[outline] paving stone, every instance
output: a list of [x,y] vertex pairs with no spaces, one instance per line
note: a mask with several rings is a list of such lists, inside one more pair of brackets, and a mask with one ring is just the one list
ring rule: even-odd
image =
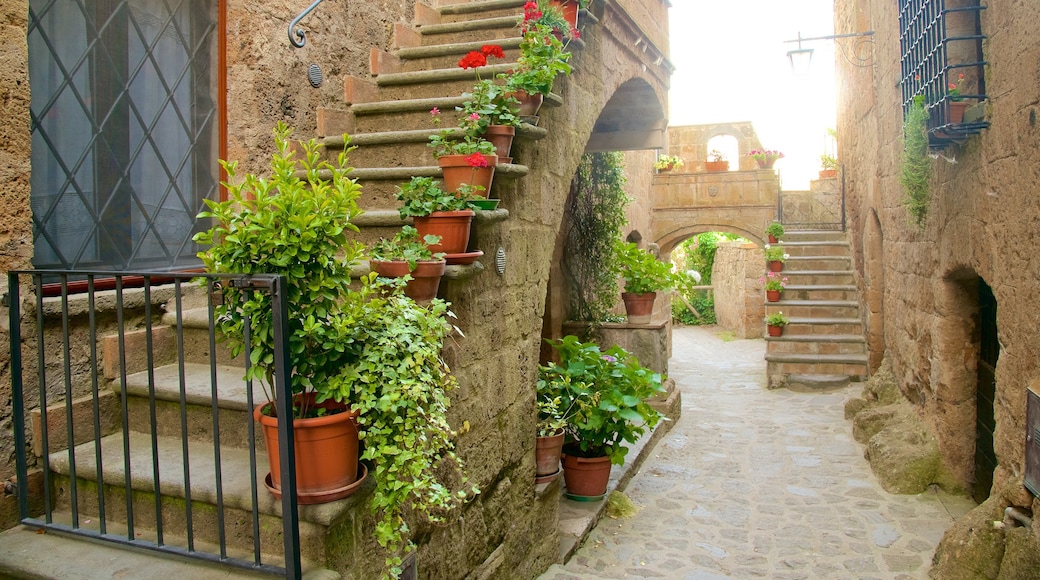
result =
[[721,342],[710,328],[674,328],[671,373],[683,395],[683,413],[631,481],[625,493],[641,508],[633,518],[620,520],[603,519],[568,564],[552,566],[542,580],[562,580],[659,578],[705,580],[760,578],[778,579],[832,579],[836,578],[924,580],[935,547],[953,517],[935,492],[906,497],[888,494],[877,483],[844,415],[844,400],[860,395],[861,385],[853,384],[823,395],[766,389],[765,344],[761,339]]

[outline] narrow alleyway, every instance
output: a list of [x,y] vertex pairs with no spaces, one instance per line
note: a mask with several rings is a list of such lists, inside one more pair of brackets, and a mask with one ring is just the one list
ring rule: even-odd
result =
[[551,567],[541,580],[652,578],[711,580],[726,578],[903,579],[926,578],[933,551],[949,523],[974,505],[969,500],[932,492],[913,497],[887,494],[876,482],[863,455],[863,446],[853,440],[850,425],[843,417],[843,402],[863,389],[859,384],[828,392],[809,393],[765,390],[764,340],[721,340],[719,328],[675,328],[670,372],[682,391],[683,415],[648,458],[625,492],[639,509],[632,519],[602,519],[568,564]]

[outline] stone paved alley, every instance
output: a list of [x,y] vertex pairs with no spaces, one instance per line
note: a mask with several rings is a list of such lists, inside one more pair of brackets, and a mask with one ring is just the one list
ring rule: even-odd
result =
[[926,578],[933,551],[949,523],[974,505],[971,501],[938,492],[906,497],[886,493],[876,481],[843,415],[843,402],[861,392],[860,384],[826,392],[766,391],[764,340],[721,340],[722,330],[716,327],[675,328],[670,373],[682,390],[682,416],[656,447],[624,491],[640,510],[630,519],[603,518],[569,562],[549,569],[541,580],[660,578],[699,580],[758,578],[788,579],[811,578],[911,579]]

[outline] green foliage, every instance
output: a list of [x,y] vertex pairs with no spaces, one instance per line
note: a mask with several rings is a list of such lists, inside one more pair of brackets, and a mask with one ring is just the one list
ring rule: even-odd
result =
[[766,234],[778,238],[782,237],[785,231],[783,226],[780,222],[774,221],[765,229]]
[[821,165],[822,169],[828,170],[829,169],[836,169],[840,166],[838,160],[834,157],[828,154],[824,154],[820,156]]
[[904,147],[900,177],[900,182],[904,191],[903,203],[915,225],[922,226],[928,212],[930,193],[930,178],[932,171],[931,159],[928,155],[928,145],[927,126],[929,115],[924,105],[923,98],[915,97],[914,102],[906,114],[904,121]]
[[[213,227],[195,235],[194,241],[211,246],[198,254],[207,270],[214,273],[259,274],[279,274],[286,277],[286,292],[283,298],[289,305],[288,338],[292,361],[291,392],[322,389],[340,373],[345,354],[339,324],[355,304],[348,295],[351,267],[361,260],[364,246],[346,236],[358,229],[350,222],[361,213],[356,202],[361,188],[349,176],[345,149],[335,165],[322,160],[322,149],[314,139],[302,144],[303,159],[297,159],[290,142],[291,129],[279,122],[274,131],[277,152],[272,158],[269,178],[249,174],[237,180],[237,162],[220,161],[227,173],[228,200],[221,202],[205,200],[208,210],[200,213],[199,218],[214,218]],[[274,363],[274,340],[270,294],[246,290],[226,289],[215,312],[220,330],[234,357],[244,350],[243,332],[245,319],[251,321],[252,342],[247,377],[258,381],[267,389],[273,385]],[[318,175],[325,170],[332,174],[327,181]],[[297,177],[297,169],[303,169],[304,178]],[[301,417],[309,410],[297,408]],[[273,399],[273,388],[267,395]]]
[[766,244],[763,248],[764,256],[766,261],[777,261],[784,262],[789,258],[789,254],[786,253],[783,246],[783,242],[779,242],[776,244]]
[[631,201],[624,189],[626,182],[624,174],[623,155],[619,152],[584,154],[578,167],[568,202],[568,215],[563,268],[569,282],[570,304],[570,319],[596,323],[604,320],[618,300],[617,274],[603,266],[613,261],[613,245],[627,221],[624,210]]
[[682,300],[676,299],[672,301],[672,315],[673,319],[683,324],[692,326],[701,325],[711,325],[717,322],[714,305],[713,295],[707,290],[693,290],[688,287],[694,284],[692,279],[688,278],[690,284],[681,284],[678,288],[680,294],[696,310],[700,317],[693,314]]
[[654,167],[659,170],[673,168],[681,168],[684,166],[684,162],[681,157],[677,156],[662,155],[654,162]]
[[441,236],[429,234],[420,239],[417,230],[412,226],[403,226],[391,239],[381,238],[372,249],[372,258],[381,261],[404,261],[408,262],[410,270],[414,270],[418,261],[438,261],[444,259],[444,252],[439,252],[435,254],[430,251],[429,247],[440,242]]
[[789,322],[789,318],[780,311],[767,315],[764,320],[768,325],[773,326],[786,326]]
[[410,182],[397,188],[397,200],[405,202],[399,210],[399,214],[402,219],[409,217],[423,217],[439,211],[456,211],[469,209],[469,202],[480,197],[473,194],[473,190],[483,188],[464,183],[458,192],[453,193],[444,191],[440,186],[439,182],[429,177],[413,177]]
[[706,232],[685,240],[681,245],[681,253],[686,256],[686,268],[695,270],[701,274],[701,285],[711,285],[713,266],[719,242],[738,239],[738,236],[721,232]]
[[561,400],[561,407],[568,408],[573,405],[578,409],[570,419],[567,431],[574,439],[581,455],[585,457],[609,456],[612,464],[621,465],[628,450],[622,442],[634,443],[649,428],[653,428],[662,418],[661,414],[646,403],[647,399],[663,391],[661,375],[641,366],[635,356],[615,345],[603,352],[595,343],[582,343],[577,337],[569,335],[557,340],[548,341],[559,355],[560,365],[552,363],[539,368],[539,390],[555,390]]
[[623,279],[625,283],[625,291],[631,293],[644,293],[670,290],[677,282],[676,275],[672,273],[671,265],[661,261],[646,251],[637,247],[634,243],[616,240],[614,247],[614,264],[616,271]]
[[[463,113],[463,119],[475,113],[479,116],[476,127],[480,133],[484,133],[489,125],[520,126],[521,122],[518,112],[520,103],[515,97],[509,95],[509,89],[505,86],[488,79],[481,79],[475,86],[472,92],[462,94],[465,100],[462,106],[455,108]],[[501,74],[498,78],[508,78],[508,75]]]
[[566,51],[563,42],[554,34],[554,30],[568,31],[569,27],[558,8],[546,5],[540,7],[542,16],[533,20],[525,20],[521,22],[522,39],[519,47],[520,53],[514,71],[507,77],[506,84],[508,90],[512,92],[522,91],[531,94],[550,94],[557,74],[571,74],[570,58],[572,53]]

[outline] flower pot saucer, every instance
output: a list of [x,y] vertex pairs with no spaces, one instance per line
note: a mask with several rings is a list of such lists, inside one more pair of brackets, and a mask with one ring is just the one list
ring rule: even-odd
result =
[[547,483],[552,481],[556,479],[562,472],[562,467],[554,473],[546,475],[536,475],[535,482],[537,484]]
[[[305,505],[325,503],[345,498],[351,495],[363,484],[367,477],[368,473],[367,466],[363,463],[359,463],[358,467],[360,476],[352,483],[340,488],[319,492],[297,494],[298,504]],[[271,474],[269,473],[265,476],[264,484],[267,489],[276,499],[280,500],[282,496],[280,489],[274,487],[271,478]]]
[[585,496],[573,494],[568,492],[564,492],[563,497],[572,501],[581,502],[593,502],[600,501],[604,499],[606,494],[604,494],[593,496]]
[[479,258],[484,255],[483,251],[478,250],[473,252],[469,252],[452,254],[446,254],[445,259],[448,265],[468,265],[474,263]]

